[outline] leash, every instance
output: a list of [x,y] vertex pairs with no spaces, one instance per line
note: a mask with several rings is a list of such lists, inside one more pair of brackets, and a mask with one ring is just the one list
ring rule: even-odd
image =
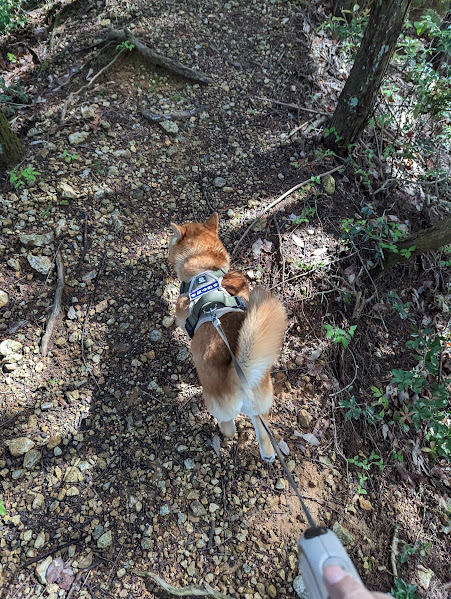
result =
[[[272,445],[285,473],[285,475],[291,487],[297,496],[309,524],[312,529],[321,528],[317,526],[301,496],[298,488],[291,473],[288,469],[279,447],[271,431],[260,415],[258,417],[270,439]],[[238,377],[243,389],[251,402],[255,399],[255,395],[247,380],[242,368],[231,349],[218,317],[211,311],[211,320],[214,326],[227,348],[229,352]]]
[[[342,544],[335,533],[322,526],[317,526],[310,512],[304,502],[292,475],[287,468],[285,461],[272,433],[260,414],[259,419],[269,437],[275,452],[282,466],[289,483],[299,500],[308,522],[310,528],[305,531],[298,540],[299,569],[309,595],[313,599],[328,599],[329,595],[323,579],[323,568],[327,565],[335,564],[339,566],[349,574],[357,581],[362,583],[358,573],[355,567]],[[247,380],[242,368],[231,349],[229,343],[218,318],[214,311],[210,310],[211,321],[229,351],[232,361],[243,390],[251,401],[255,399],[255,395]]]

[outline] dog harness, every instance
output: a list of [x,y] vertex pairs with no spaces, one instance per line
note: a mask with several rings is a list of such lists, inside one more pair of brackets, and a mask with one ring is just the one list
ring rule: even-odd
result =
[[199,274],[192,278],[187,282],[182,282],[180,288],[180,294],[188,293],[190,299],[189,316],[185,323],[185,328],[190,338],[192,338],[199,327],[206,322],[211,320],[213,315],[219,318],[232,311],[238,311],[242,312],[246,310],[247,306],[244,300],[237,296],[233,296],[226,291],[222,286],[222,279],[226,272],[223,268],[215,271],[206,271]]

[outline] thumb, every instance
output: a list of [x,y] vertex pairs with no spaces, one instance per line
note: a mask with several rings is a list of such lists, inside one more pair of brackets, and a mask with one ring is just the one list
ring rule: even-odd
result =
[[323,577],[330,599],[373,599],[373,595],[359,582],[354,579],[337,565],[326,565],[323,571]]

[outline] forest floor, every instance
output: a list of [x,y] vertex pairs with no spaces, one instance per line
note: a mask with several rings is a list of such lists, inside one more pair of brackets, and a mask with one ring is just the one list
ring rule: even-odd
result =
[[[216,210],[220,215],[220,238],[250,279],[274,290],[287,306],[290,323],[280,361],[274,371],[276,397],[270,421],[308,505],[317,520],[338,531],[367,586],[389,592],[394,583],[393,562],[401,579],[417,584],[423,597],[445,598],[449,581],[449,472],[443,462],[429,462],[414,434],[358,420],[347,421],[339,402],[356,393],[371,405],[371,386],[386,387],[395,368],[410,368],[416,363],[404,347],[411,334],[411,321],[401,318],[386,297],[394,291],[410,305],[409,317],[420,326],[446,327],[449,290],[437,256],[428,256],[397,267],[379,279],[357,287],[361,256],[343,245],[341,221],[359,214],[364,204],[415,231],[431,224],[435,215],[412,189],[368,190],[351,168],[333,174],[333,179],[311,182],[269,211],[237,246],[237,242],[262,208],[298,183],[342,164],[318,149],[324,114],[331,114],[348,71],[338,68],[333,44],[315,29],[325,14],[285,2],[124,2],[62,2],[57,13],[37,8],[28,27],[4,39],[4,47],[18,57],[18,62],[2,61],[3,76],[22,83],[30,99],[17,109],[13,124],[28,152],[19,170],[30,166],[40,174],[16,190],[6,177],[1,183],[0,289],[9,295],[0,315],[1,338],[10,342],[4,346],[0,458],[1,497],[7,513],[0,519],[1,589],[4,597],[153,597],[158,591],[135,571],[151,571],[172,585],[207,584],[234,598],[296,597],[297,540],[307,523],[278,463],[262,464],[251,423],[239,417],[236,438],[216,446],[217,425],[204,407],[186,336],[172,324],[178,282],[166,259],[170,221],[203,220]],[[118,55],[115,41],[105,48],[109,28],[128,29],[147,45],[213,77],[213,84],[196,84],[146,62],[138,52],[126,50],[86,91],[70,96]],[[56,268],[42,275],[29,262],[46,272],[59,249],[65,268],[63,304],[46,358],[40,355],[40,342],[55,294]],[[349,464],[348,458],[368,458],[373,450],[384,462],[370,467],[364,495],[359,492],[358,468]],[[347,349],[325,337],[324,324],[357,329]],[[162,124],[143,118],[142,109],[158,114],[195,109],[199,111],[183,120],[174,115]],[[400,563],[401,548],[421,542],[429,548]],[[449,353],[443,352],[443,373],[450,373]],[[391,458],[393,450],[404,454],[403,465]],[[393,537],[399,539],[399,552],[392,553]],[[295,111],[280,102],[303,106]]]

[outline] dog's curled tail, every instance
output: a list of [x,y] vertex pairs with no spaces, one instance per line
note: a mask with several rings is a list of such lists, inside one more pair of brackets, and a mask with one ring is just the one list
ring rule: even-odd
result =
[[251,387],[256,388],[274,363],[279,355],[287,327],[287,319],[286,312],[281,302],[268,291],[260,287],[255,287],[250,294],[248,311],[239,333],[237,352],[237,358]]

